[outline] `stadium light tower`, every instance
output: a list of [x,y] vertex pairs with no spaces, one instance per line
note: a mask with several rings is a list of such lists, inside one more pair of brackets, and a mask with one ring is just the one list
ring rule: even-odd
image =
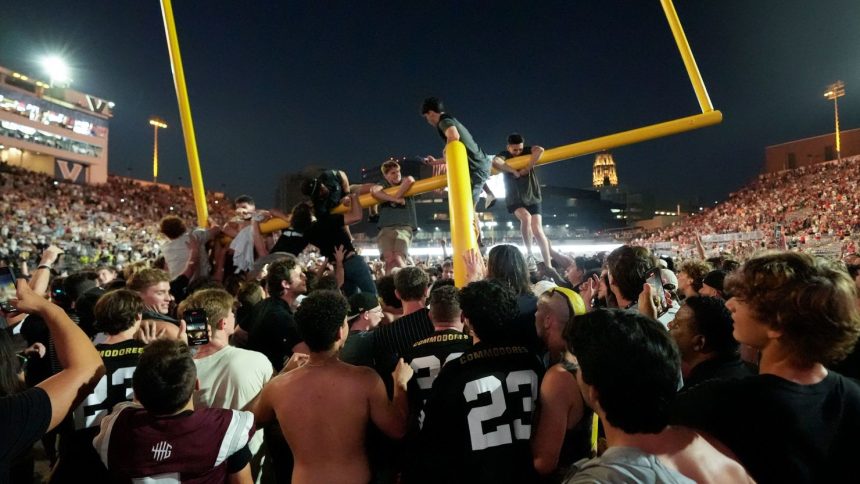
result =
[[158,132],[159,128],[167,128],[166,122],[160,118],[152,116],[149,120],[149,124],[153,126],[154,132],[154,141],[153,164],[153,182],[157,184],[158,168]]
[[69,74],[69,68],[66,62],[60,57],[55,55],[51,55],[42,59],[41,63],[43,68],[49,77],[51,87],[67,87],[71,82]]
[[842,81],[836,81],[835,83],[828,86],[827,90],[824,94],[825,98],[834,102],[835,124],[835,142],[837,158],[841,162],[841,149],[840,136],[838,112],[838,98],[845,95],[844,82]]

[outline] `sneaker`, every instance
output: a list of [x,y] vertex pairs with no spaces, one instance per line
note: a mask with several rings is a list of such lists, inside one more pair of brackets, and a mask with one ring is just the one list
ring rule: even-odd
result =
[[485,199],[485,210],[489,210],[495,205],[497,198],[493,195],[488,194],[486,198]]

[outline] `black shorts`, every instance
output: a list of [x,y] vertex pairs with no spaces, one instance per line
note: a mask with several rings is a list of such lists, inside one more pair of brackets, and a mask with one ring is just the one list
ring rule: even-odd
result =
[[509,213],[513,214],[517,209],[521,208],[525,208],[529,214],[534,215],[542,215],[541,207],[541,203],[540,202],[530,205],[525,205],[521,203],[506,206]]

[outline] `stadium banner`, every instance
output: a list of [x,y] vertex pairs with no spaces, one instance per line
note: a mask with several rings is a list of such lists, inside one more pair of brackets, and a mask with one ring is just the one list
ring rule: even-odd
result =
[[60,159],[56,159],[54,179],[56,179],[77,184],[85,184],[87,180],[87,175],[88,165]]
[[734,241],[760,240],[764,237],[760,231],[753,231],[751,232],[743,232],[719,234],[711,234],[700,236],[703,243],[718,243]]

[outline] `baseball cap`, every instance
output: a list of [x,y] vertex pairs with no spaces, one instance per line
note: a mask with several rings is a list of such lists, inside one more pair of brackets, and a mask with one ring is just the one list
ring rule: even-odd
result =
[[[660,270],[662,284],[668,289],[672,290],[677,289],[678,285],[677,277],[675,273],[668,269],[664,268]],[[668,287],[670,284],[672,287]]]
[[724,280],[726,276],[726,272],[721,270],[715,270],[708,273],[704,278],[703,283],[721,292],[724,290]]
[[369,293],[358,293],[353,295],[349,298],[350,310],[348,315],[348,319],[353,319],[359,316],[363,312],[373,309],[380,305],[378,298],[375,294]]

